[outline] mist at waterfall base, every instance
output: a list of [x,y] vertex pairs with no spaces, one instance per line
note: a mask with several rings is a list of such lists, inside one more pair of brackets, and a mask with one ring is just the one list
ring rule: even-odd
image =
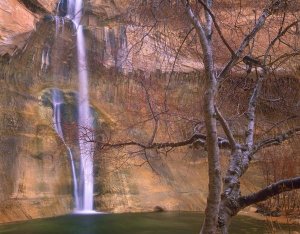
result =
[[[53,112],[53,118],[55,130],[66,146],[69,154],[71,165],[73,183],[74,209],[74,213],[94,213],[93,206],[93,185],[94,181],[93,174],[93,157],[94,145],[92,142],[94,138],[93,133],[93,119],[90,111],[89,98],[88,83],[87,60],[86,55],[85,40],[83,31],[83,27],[80,23],[82,16],[83,3],[82,0],[73,0],[63,1],[63,0],[59,2],[57,9],[57,14],[55,18],[56,26],[56,37],[64,26],[64,17],[71,19],[75,28],[77,41],[76,45],[77,49],[78,86],[78,107],[77,105],[78,113],[78,141],[80,152],[80,166],[79,171],[76,169],[73,154],[71,149],[65,142],[61,124],[62,120],[62,116],[60,112],[60,106],[64,101],[61,95],[55,88],[52,92]],[[66,15],[61,11],[67,8]],[[42,62],[46,60],[43,54]]]

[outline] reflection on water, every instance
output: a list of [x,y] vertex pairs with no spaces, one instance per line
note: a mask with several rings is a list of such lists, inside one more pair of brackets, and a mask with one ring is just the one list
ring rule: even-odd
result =
[[[11,224],[0,225],[0,233],[21,234],[130,234],[195,234],[199,233],[200,228],[203,218],[203,214],[188,212],[177,213],[173,212],[169,212],[167,213],[155,213],[121,214],[105,214],[83,215],[71,215],[53,218],[30,221]],[[267,226],[265,222],[246,217],[240,216],[234,219],[231,226],[230,233],[235,234],[252,234],[271,233],[266,230]],[[289,233],[289,229],[292,231],[300,230],[299,226],[282,226],[278,227],[279,233]]]

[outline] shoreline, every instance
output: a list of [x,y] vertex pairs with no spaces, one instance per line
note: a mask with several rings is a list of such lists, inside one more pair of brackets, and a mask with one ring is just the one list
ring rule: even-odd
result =
[[250,217],[255,219],[264,221],[269,222],[275,222],[279,224],[294,225],[300,225],[300,218],[291,218],[284,216],[275,217],[271,216],[265,216],[259,213],[257,213],[253,211],[250,209],[254,207],[251,207],[247,209],[249,210],[243,210],[238,213],[239,214],[237,215]]

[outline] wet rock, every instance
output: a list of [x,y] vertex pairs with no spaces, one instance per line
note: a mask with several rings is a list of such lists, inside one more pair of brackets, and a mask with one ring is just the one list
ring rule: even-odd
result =
[[253,213],[257,212],[257,208],[255,207],[249,207],[249,212],[253,212]]
[[160,206],[155,206],[154,208],[154,212],[163,212],[166,210]]
[[51,15],[45,15],[43,19],[45,22],[49,22],[54,21],[54,17]]

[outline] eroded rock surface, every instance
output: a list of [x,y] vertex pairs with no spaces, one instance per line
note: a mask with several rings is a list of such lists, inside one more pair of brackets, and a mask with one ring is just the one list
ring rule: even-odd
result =
[[55,8],[56,0],[40,0],[36,2],[32,1],[27,1],[29,5],[25,5],[22,1],[14,0],[4,0],[0,2],[0,55],[2,56],[6,54],[13,55],[18,49],[22,49],[25,45],[30,35],[36,28],[36,24],[40,18],[42,13],[48,12],[52,12]]

